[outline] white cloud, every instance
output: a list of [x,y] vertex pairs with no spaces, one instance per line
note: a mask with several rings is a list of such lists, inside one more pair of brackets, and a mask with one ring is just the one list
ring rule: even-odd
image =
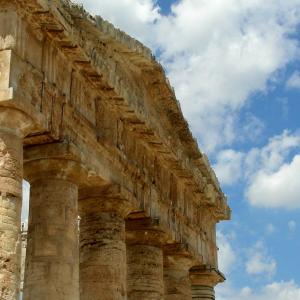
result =
[[281,207],[289,209],[300,208],[300,131],[293,133],[286,130],[281,134],[271,137],[267,144],[261,148],[253,148],[246,152],[239,152],[232,149],[221,150],[217,155],[214,167],[216,173],[222,185],[232,185],[240,181],[245,184],[245,195],[250,204],[259,207]]
[[260,139],[265,129],[265,125],[262,121],[252,114],[248,113],[245,119],[245,123],[241,131],[242,134],[238,138],[242,141],[248,140],[246,141],[256,142]]
[[242,165],[243,153],[234,151],[235,150],[227,149],[229,150],[224,150],[219,152],[217,156],[217,162],[213,167],[215,171],[218,178],[222,185],[231,185],[237,182],[241,177],[242,171],[241,169]]
[[294,220],[290,220],[288,223],[288,227],[291,232],[294,232],[296,230],[297,224]]
[[153,32],[155,23],[161,16],[159,12],[159,8],[154,1],[150,0],[103,0],[99,1],[89,0],[74,0],[73,2],[80,4],[83,4],[84,8],[94,15],[98,15],[114,24],[117,27],[148,45],[150,44],[153,39]]
[[293,159],[291,163],[283,164],[278,171],[272,173],[268,173],[264,170],[259,171],[255,176],[253,180],[247,190],[246,194],[251,204],[256,206],[269,207],[283,207],[291,209],[296,208],[300,208],[300,178],[299,174],[300,172],[300,155],[296,155]]
[[300,300],[300,287],[292,280],[289,281],[274,282],[265,286],[262,288],[255,288],[255,290],[248,287],[245,287],[239,290],[237,290],[231,287],[230,284],[224,285],[219,285],[216,290],[216,299],[221,300],[265,300],[269,299],[276,300]]
[[264,275],[271,276],[275,274],[277,265],[275,260],[268,255],[267,250],[265,246],[262,242],[257,242],[253,248],[249,250],[249,257],[245,265],[247,273],[251,275]]
[[[291,37],[300,21],[300,0],[286,0],[284,6],[280,0],[269,1],[247,0],[229,0],[225,2],[218,0],[180,0],[173,4],[171,13],[166,16],[162,15],[155,0],[103,0],[99,1],[85,0],[76,0],[83,3],[91,12],[102,16],[152,47],[154,51],[159,50],[161,60],[166,67],[172,83],[181,102],[182,107],[203,150],[211,153],[230,145],[237,140],[257,140],[264,129],[264,124],[254,116],[249,116],[239,125],[238,113],[253,93],[258,91],[268,92],[268,81],[276,82],[276,72],[298,57],[299,49],[298,42]],[[227,185],[236,183],[241,174],[248,183],[246,194],[250,203],[257,206],[276,207],[282,206],[291,208],[300,206],[298,198],[299,191],[297,187],[299,183],[294,175],[299,166],[299,160],[296,155],[292,161],[287,159],[291,150],[299,146],[299,135],[291,134],[286,131],[282,135],[275,137],[263,148],[252,148],[242,159],[242,153],[228,149],[218,153],[216,167],[217,173],[222,183]]]
[[281,134],[273,137],[269,139],[269,143],[264,147],[262,148],[260,156],[261,156],[260,161],[263,167],[267,171],[272,171],[276,170],[281,167],[284,162],[291,151],[300,147],[300,133],[298,132],[293,134],[286,130]]
[[77,0],[85,5],[91,12],[101,15],[134,36],[151,46],[154,51],[159,50],[161,60],[166,67],[172,83],[175,87],[176,93],[181,102],[184,113],[190,122],[195,135],[199,138],[199,142],[205,151],[212,152],[234,142],[239,131],[236,126],[238,110],[244,106],[249,96],[254,92],[267,90],[268,80],[273,77],[274,73],[296,57],[299,51],[297,41],[289,37],[295,30],[300,21],[300,4],[298,0],[286,0],[284,6],[280,0],[269,1],[247,0],[183,0],[175,2],[172,7],[172,12],[167,16],[161,15],[154,0],[103,0],[99,1],[85,0]]
[[296,71],[290,76],[291,77],[287,80],[286,85],[286,87],[292,89],[300,89],[300,73]]
[[294,30],[295,26],[298,22],[300,4],[295,1],[286,1],[286,6],[282,6],[280,1],[243,1],[231,0],[224,2],[218,0],[208,1],[184,0],[173,6],[173,14],[159,21],[158,34],[159,44],[163,53],[162,58],[169,72],[172,82],[175,86],[178,96],[182,103],[183,110],[192,124],[193,130],[198,134],[200,143],[206,151],[210,151],[233,142],[236,129],[236,114],[254,91],[266,91],[267,82],[275,72],[295,57],[297,50],[296,42],[288,38],[286,34]]
[[230,240],[230,236],[225,234],[220,231],[217,231],[217,242],[219,250],[218,254],[219,262],[218,264],[219,270],[225,274],[225,276],[231,272],[236,261],[236,255],[231,245]]

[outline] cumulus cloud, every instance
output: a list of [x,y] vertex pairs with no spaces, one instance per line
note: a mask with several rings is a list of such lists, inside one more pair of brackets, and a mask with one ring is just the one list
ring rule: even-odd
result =
[[295,154],[290,161],[289,158],[290,154],[294,151],[299,151],[300,145],[300,133],[295,133],[293,134],[285,130],[281,135],[278,135],[270,139],[267,145],[260,149],[255,148],[250,150],[245,161],[245,168],[248,173],[248,185],[245,194],[250,203],[255,206],[264,207],[282,207],[290,209],[300,207],[300,179],[298,175],[300,170],[300,154]]
[[241,300],[239,299],[248,300],[264,300],[268,299],[277,300],[300,300],[300,287],[292,280],[288,281],[274,282],[269,284],[265,286],[260,289],[256,289],[254,290],[249,287],[244,287],[239,290],[237,290],[228,285],[221,286],[217,287],[216,293],[217,299],[222,300]]
[[289,61],[295,58],[298,49],[295,41],[288,38],[287,34],[295,29],[295,25],[299,22],[299,3],[292,1],[285,2],[287,6],[282,6],[279,1],[240,1],[232,0],[223,2],[216,0],[211,1],[182,0],[172,7],[172,14],[158,22],[158,43],[162,51],[162,60],[167,67],[171,81],[175,86],[178,96],[182,103],[183,111],[191,122],[193,130],[199,137],[199,141],[206,151],[210,152],[217,148],[234,142],[236,130],[236,113],[245,103],[250,95],[256,91],[266,91],[268,79]]
[[268,173],[264,170],[259,171],[255,176],[253,180],[247,190],[246,194],[251,204],[256,206],[273,207],[300,208],[300,178],[299,174],[300,170],[300,155],[296,155],[293,159],[291,163],[285,164],[281,166],[279,170],[273,173]]
[[290,89],[300,89],[300,73],[296,71],[290,76],[291,77],[287,80],[286,85],[286,87]]
[[244,154],[240,152],[237,152],[231,149],[227,149],[229,150],[224,150],[219,152],[217,156],[217,162],[213,167],[220,182],[224,185],[231,185],[235,183],[241,178],[242,172],[242,162]]
[[219,264],[219,270],[225,274],[225,275],[229,274],[232,270],[235,262],[236,262],[236,255],[231,245],[230,241],[231,237],[228,235],[220,231],[217,231],[217,242],[219,249],[218,258],[219,256],[219,261],[218,266]]
[[74,0],[73,2],[83,5],[86,10],[95,15],[99,15],[112,23],[117,27],[123,30],[147,44],[152,40],[152,33],[154,24],[161,16],[159,12],[159,8],[154,1],[150,0],[103,0],[99,1],[91,0]]
[[171,13],[167,16],[160,14],[159,8],[154,0],[103,0],[99,1],[85,0],[75,0],[83,3],[92,13],[101,15],[132,35],[140,39],[152,48],[156,52],[166,68],[177,95],[180,101],[185,115],[189,120],[203,150],[212,152],[234,142],[239,131],[236,125],[238,120],[237,114],[252,93],[259,91],[268,91],[268,82],[278,70],[297,57],[299,50],[297,42],[291,37],[300,21],[300,5],[298,0],[286,0],[283,6],[280,0],[270,1],[246,0],[229,0],[225,2],[218,0],[181,0],[172,5]]
[[275,274],[277,265],[275,260],[268,255],[266,247],[261,241],[260,241],[255,244],[255,245],[249,252],[249,256],[247,261],[245,265],[247,273],[251,275],[264,275],[271,276]]
[[283,133],[270,138],[267,144],[261,148],[253,148],[246,152],[239,152],[232,149],[227,149],[219,152],[214,167],[217,175],[223,185],[233,185],[240,179],[245,185],[245,195],[250,204],[259,207],[283,207],[289,209],[300,208],[300,178],[298,175],[300,171],[300,132],[292,133],[286,130]]

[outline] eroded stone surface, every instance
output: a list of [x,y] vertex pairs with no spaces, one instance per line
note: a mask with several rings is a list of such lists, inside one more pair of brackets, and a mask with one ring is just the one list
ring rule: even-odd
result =
[[21,204],[22,176],[22,141],[21,137],[2,128],[2,131],[0,128],[0,300],[12,300],[17,298],[19,287],[19,276],[20,268],[19,264],[20,248]]
[[79,206],[80,222],[80,299],[87,300],[121,300],[126,299],[126,271],[127,273],[126,260],[125,227],[125,222],[124,218],[127,213],[127,203],[122,203],[122,199],[105,198],[97,197],[98,198],[84,199],[80,200]]
[[127,260],[127,294],[128,300],[136,300],[140,299],[151,300],[158,300],[163,299],[164,295],[163,268],[163,251],[162,247],[166,240],[166,234],[160,230],[155,222],[148,218],[142,219],[131,219],[127,220],[126,225]]
[[[33,187],[33,203],[31,225],[28,234],[27,295],[32,299],[54,299],[54,288],[59,291],[58,299],[77,299],[79,294],[78,265],[75,228],[76,208],[75,186],[85,192],[81,228],[81,295],[85,299],[126,299],[126,275],[125,218],[129,213],[159,221],[158,230],[165,233],[167,245],[185,245],[184,257],[193,258],[189,267],[204,266],[217,270],[216,222],[230,218],[230,210],[207,158],[199,149],[181,112],[179,104],[162,68],[147,48],[99,17],[92,17],[80,7],[67,0],[26,0],[0,0],[0,148],[0,217],[0,234],[4,234],[6,243],[1,242],[0,294],[5,292],[4,300],[16,300],[18,288],[17,256],[12,248],[18,243],[18,235],[22,169],[22,145],[25,149],[24,160],[27,166],[25,177]],[[128,242],[129,297],[152,299],[161,298],[161,269],[164,264],[164,279],[165,299],[186,299],[191,297],[187,266],[174,264],[174,257],[180,257],[179,252],[161,254],[161,243],[145,236],[149,229],[133,233],[140,243]],[[127,237],[133,236],[132,228],[127,228]],[[42,240],[42,244],[33,243],[34,240]],[[62,211],[70,212],[63,217]],[[63,291],[62,284],[69,286]],[[63,243],[58,250],[58,242]],[[133,292],[135,283],[138,288]]]
[[210,286],[200,285],[192,285],[192,299],[201,300],[215,300],[215,295],[214,288]]
[[164,300],[189,300],[192,298],[191,283],[189,275],[189,269],[193,266],[195,262],[192,257],[177,251],[173,253],[168,251],[167,248],[164,258],[164,283],[165,291]]
[[67,180],[50,178],[37,180],[31,183],[30,206],[28,232],[24,289],[24,300],[38,299],[53,300],[78,300],[79,298],[78,229],[78,217],[77,204],[78,190],[77,185]]
[[190,271],[190,277],[192,289],[192,295],[193,299],[204,300],[215,300],[215,294],[214,287],[219,283],[223,282],[225,279],[224,275],[217,270],[206,266],[199,266],[197,267],[193,267]]

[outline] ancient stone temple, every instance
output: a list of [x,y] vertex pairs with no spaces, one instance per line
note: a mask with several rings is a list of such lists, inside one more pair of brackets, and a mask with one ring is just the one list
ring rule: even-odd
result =
[[[0,300],[19,300],[20,284],[20,261],[21,255],[20,212],[22,200],[22,180],[26,179],[31,184],[30,205],[23,296],[23,300],[139,300],[214,299],[214,286],[225,279],[218,269],[216,238],[216,223],[230,218],[230,212],[223,194],[205,155],[200,152],[162,68],[146,47],[100,18],[90,16],[82,9],[65,0],[0,0]],[[81,220],[78,231],[78,215]]]

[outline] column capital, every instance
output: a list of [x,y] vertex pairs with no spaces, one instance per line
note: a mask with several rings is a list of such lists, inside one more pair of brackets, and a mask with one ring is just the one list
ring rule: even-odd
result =
[[134,204],[132,200],[127,198],[122,195],[120,187],[118,184],[104,184],[100,185],[87,187],[80,189],[79,194],[79,199],[80,203],[79,208],[79,212],[92,213],[90,214],[107,213],[115,213],[124,219],[134,208]]
[[154,219],[150,217],[141,218],[135,219],[128,218],[126,221],[126,243],[130,245],[147,245],[151,246],[162,247],[166,243],[167,239],[167,235],[164,231],[160,229],[159,224],[159,219]]
[[174,243],[172,244],[168,244],[164,246],[165,267],[166,266],[173,266],[177,268],[183,269],[187,271],[196,264],[197,264],[198,260],[191,253],[187,244],[179,243]]
[[5,131],[20,137],[21,138],[25,137],[27,135],[35,129],[35,124],[33,118],[29,116],[25,113],[17,108],[0,106],[0,125],[1,131]]
[[194,267],[190,270],[190,277],[192,285],[215,287],[218,283],[221,283],[225,281],[225,276],[219,271],[217,269],[210,266],[202,265],[204,266],[200,266]]
[[80,187],[98,184],[103,184],[103,180],[92,171],[88,169],[85,165],[81,163],[80,157],[75,153],[70,144],[66,143],[55,143],[47,145],[41,145],[25,148],[24,153],[24,177],[30,182],[32,182],[47,178],[50,179],[61,179],[70,181],[76,184]]

